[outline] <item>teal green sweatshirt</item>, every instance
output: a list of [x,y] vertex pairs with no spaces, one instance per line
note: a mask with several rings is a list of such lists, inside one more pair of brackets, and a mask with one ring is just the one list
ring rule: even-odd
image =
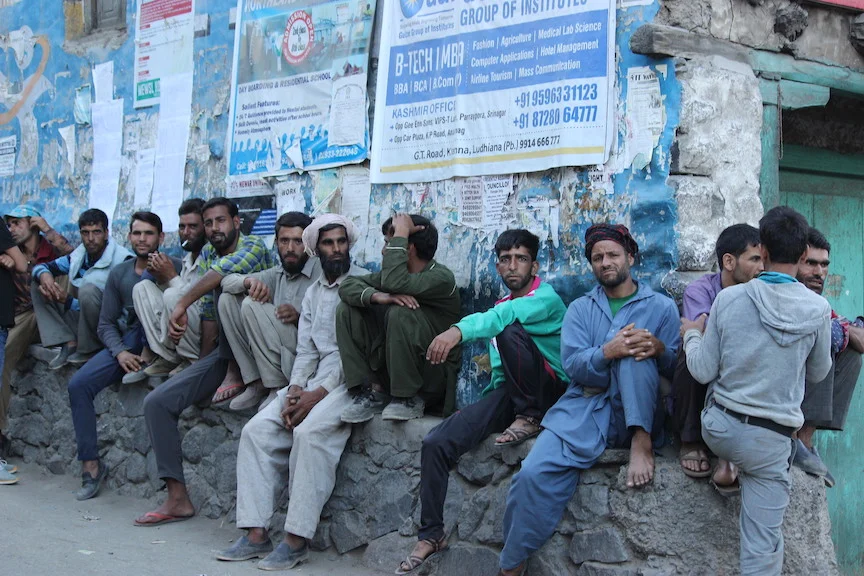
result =
[[562,382],[569,383],[569,379],[562,368],[560,339],[563,320],[567,309],[560,297],[550,285],[541,281],[539,277],[535,277],[531,291],[524,296],[514,299],[509,295],[496,303],[494,307],[485,312],[470,314],[454,325],[461,331],[463,342],[482,339],[490,339],[489,350],[492,372],[490,385],[483,391],[484,395],[502,385],[504,377],[500,355],[493,339],[513,322],[518,321],[532,338],[541,353]]

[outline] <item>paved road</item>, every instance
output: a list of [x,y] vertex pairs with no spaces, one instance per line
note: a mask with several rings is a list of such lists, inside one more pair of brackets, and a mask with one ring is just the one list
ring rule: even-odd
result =
[[[116,495],[110,490],[103,490],[99,497],[83,503],[75,501],[73,493],[78,487],[72,476],[53,476],[26,464],[19,473],[21,480],[17,485],[0,486],[0,574],[14,576],[204,576],[263,575],[254,562],[226,563],[213,560],[214,551],[228,546],[241,533],[231,524],[199,517],[189,521],[152,528],[140,528],[132,525],[132,519],[152,507],[152,502]],[[309,562],[285,574],[295,576],[373,576],[380,573],[363,568],[357,555],[339,556],[333,552],[313,553]]]

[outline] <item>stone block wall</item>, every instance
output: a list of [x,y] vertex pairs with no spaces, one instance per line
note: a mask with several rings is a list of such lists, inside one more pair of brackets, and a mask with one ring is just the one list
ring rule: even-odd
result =
[[[738,574],[738,499],[724,499],[705,482],[685,478],[674,456],[659,456],[654,483],[641,491],[625,489],[627,451],[609,450],[594,469],[586,472],[553,537],[529,562],[528,576],[653,576],[679,574]],[[355,428],[338,470],[336,489],[325,508],[313,545],[318,548],[334,547],[340,554],[366,545],[362,559],[371,568],[390,574],[414,545],[419,521],[420,451],[424,435],[440,421],[430,417],[397,425],[377,419]],[[510,480],[531,448],[531,442],[511,448],[496,448],[491,439],[463,457],[451,474],[444,516],[451,549],[418,573],[437,576],[495,576],[497,569],[497,556],[503,544],[503,514]],[[79,476],[66,384],[73,370],[48,371],[46,363],[27,357],[14,376],[9,430],[13,451],[26,462],[42,465],[53,473]],[[236,453],[241,429],[252,413],[240,414],[217,408],[189,408],[180,421],[185,470],[192,500],[201,515],[234,519]],[[144,384],[108,388],[96,398],[101,455],[112,468],[106,490],[157,500],[160,486],[143,416],[143,400],[150,388]],[[784,525],[786,538],[784,575],[837,574],[823,483],[793,469],[793,494]],[[287,494],[271,522],[274,529],[282,528]]]

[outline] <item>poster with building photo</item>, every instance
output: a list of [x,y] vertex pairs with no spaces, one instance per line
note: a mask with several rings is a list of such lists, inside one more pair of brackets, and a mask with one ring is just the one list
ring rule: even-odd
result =
[[371,178],[374,183],[427,182],[458,176],[476,176],[538,171],[553,167],[604,164],[613,142],[616,8],[614,0],[582,0],[570,2],[491,0],[453,4],[439,1],[397,0],[384,4],[376,102],[373,150],[371,156]]
[[138,0],[137,5],[134,81],[134,108],[151,106],[160,103],[161,89],[161,79],[176,74],[191,74],[193,70],[193,50],[195,5],[194,0]]
[[309,4],[287,0],[238,0],[229,137],[228,177],[256,174],[276,175],[362,162],[367,156],[369,141],[367,83],[368,60],[375,6],[375,0],[334,0]]

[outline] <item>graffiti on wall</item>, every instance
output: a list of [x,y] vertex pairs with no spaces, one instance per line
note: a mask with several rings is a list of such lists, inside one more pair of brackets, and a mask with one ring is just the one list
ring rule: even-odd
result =
[[[15,173],[22,174],[34,169],[37,165],[39,144],[37,123],[34,113],[35,104],[44,93],[53,93],[53,84],[44,76],[51,50],[47,37],[34,35],[29,27],[25,26],[0,37],[0,52],[13,52],[17,71],[0,70],[0,127],[6,126],[17,120],[20,134],[18,156],[15,168]],[[37,46],[40,53],[38,63],[36,61]]]

